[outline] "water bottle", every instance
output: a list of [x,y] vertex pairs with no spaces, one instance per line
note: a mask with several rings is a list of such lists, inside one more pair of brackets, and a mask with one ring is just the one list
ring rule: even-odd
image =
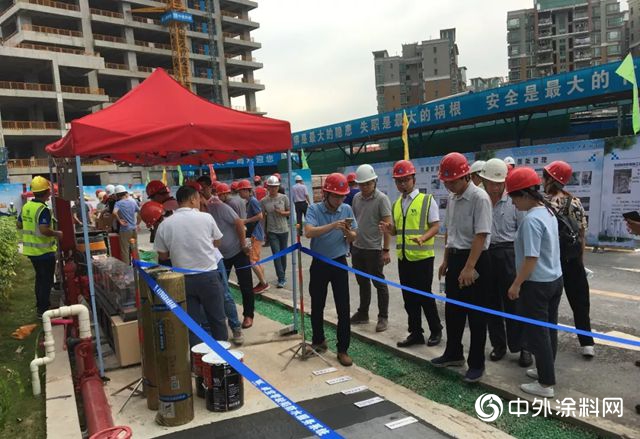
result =
[[446,294],[446,283],[444,279],[441,279],[439,282],[439,290],[440,294]]

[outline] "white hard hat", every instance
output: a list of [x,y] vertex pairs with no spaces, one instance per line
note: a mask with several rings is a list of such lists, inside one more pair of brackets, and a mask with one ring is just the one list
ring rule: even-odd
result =
[[126,187],[123,185],[119,185],[115,186],[115,193],[117,194],[126,193],[127,191]]
[[280,181],[276,176],[272,175],[270,176],[269,176],[266,182],[266,185],[269,186],[278,186],[280,185]]
[[500,183],[504,183],[508,172],[508,168],[506,164],[503,160],[497,158],[493,158],[487,161],[483,169],[480,174],[482,178],[493,182]]
[[505,164],[515,166],[515,161],[513,157],[509,156],[505,158],[504,161]]
[[303,180],[302,176],[298,175],[295,176],[295,181],[303,181]]
[[115,186],[111,184],[110,184],[105,187],[105,188],[107,195],[111,196],[112,195],[115,193]]
[[470,169],[470,173],[474,173],[482,171],[482,170],[484,167],[486,162],[482,160],[477,160],[472,164]]
[[358,167],[356,171],[356,177],[355,182],[359,184],[368,182],[378,178],[373,167],[369,164],[363,164]]

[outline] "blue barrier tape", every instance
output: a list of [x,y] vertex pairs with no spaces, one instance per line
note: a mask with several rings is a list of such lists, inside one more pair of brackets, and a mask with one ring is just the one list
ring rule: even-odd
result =
[[[187,269],[176,267],[152,263],[145,262],[138,260],[133,261],[141,268],[147,268],[158,267],[165,268],[172,271],[179,273],[186,274],[191,274],[206,273],[209,271]],[[261,260],[253,264],[248,265],[243,267],[235,268],[238,270],[249,268],[263,264],[287,255],[287,254],[291,253],[301,247],[300,243],[296,243],[271,256]]]
[[243,363],[238,360],[225,349],[192,319],[157,283],[151,276],[144,271],[139,261],[134,261],[134,265],[138,268],[140,275],[145,281],[153,292],[157,295],[182,323],[205,343],[218,355],[260,391],[313,434],[320,437],[337,438],[343,437],[319,421],[259,376]]
[[302,252],[318,260],[361,276],[376,281],[410,292],[466,308],[526,323],[553,329],[591,337],[632,346],[640,347],[640,341],[632,340],[568,327],[536,320],[491,309],[426,292],[402,285],[398,283],[377,277],[327,258],[303,246],[300,247]]

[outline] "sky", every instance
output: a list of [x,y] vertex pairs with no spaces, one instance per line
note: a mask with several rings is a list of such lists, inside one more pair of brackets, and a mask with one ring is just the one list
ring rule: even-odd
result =
[[[250,12],[250,18],[260,24],[260,28],[251,34],[263,47],[252,54],[265,67],[255,72],[255,77],[267,88],[257,93],[257,106],[269,116],[290,121],[293,132],[377,113],[373,58],[372,51],[387,50],[390,56],[401,54],[402,45],[439,37],[439,29],[456,27],[459,52],[459,66],[467,66],[467,78],[499,76],[508,76],[507,62],[506,23],[507,11],[533,7],[533,0],[458,0],[438,1],[416,0],[258,0],[259,7]],[[233,105],[244,105],[243,101]]]

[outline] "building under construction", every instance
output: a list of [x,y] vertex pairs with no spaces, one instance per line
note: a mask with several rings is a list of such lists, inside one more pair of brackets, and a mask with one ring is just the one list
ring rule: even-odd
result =
[[[254,72],[263,67],[252,55],[262,45],[251,38],[251,32],[260,26],[248,14],[259,5],[251,0],[193,0],[175,1],[127,0],[0,0],[0,148],[7,147],[9,174],[12,182],[30,181],[32,175],[49,172],[44,146],[64,135],[70,121],[107,107],[141,82],[158,66],[173,73],[176,48],[172,46],[171,34],[172,22],[163,11],[182,5],[186,38],[181,48],[188,59],[189,81],[192,91],[209,100],[244,111],[260,113],[256,103],[256,92],[265,89],[254,77]],[[123,183],[140,183],[141,174],[137,169],[121,168],[106,162],[86,163],[87,184],[99,184],[107,182],[107,174],[119,173],[118,180]]]

